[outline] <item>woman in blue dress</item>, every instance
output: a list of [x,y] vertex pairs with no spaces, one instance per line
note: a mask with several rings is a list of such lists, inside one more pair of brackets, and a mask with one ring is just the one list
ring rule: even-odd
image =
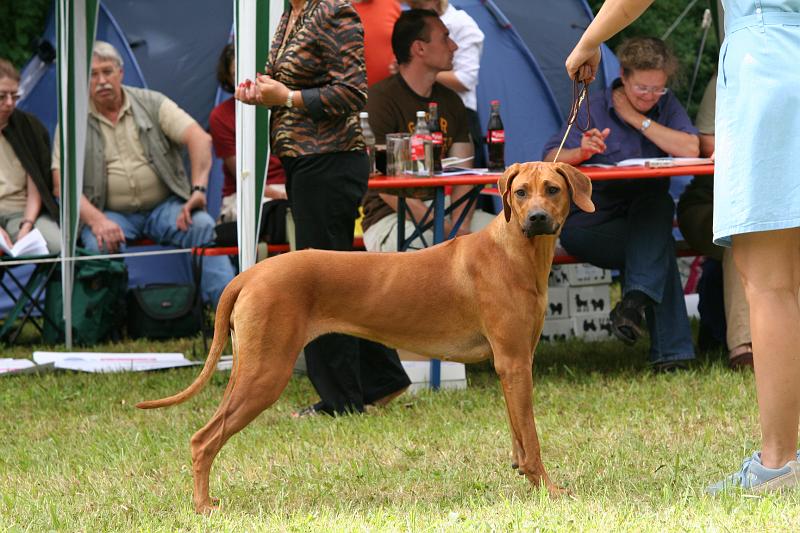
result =
[[[714,243],[733,247],[733,254],[749,300],[756,383],[763,448],[746,459],[739,471],[707,489],[712,494],[733,486],[760,493],[800,484],[800,454],[796,451],[800,414],[800,306],[797,295],[800,288],[800,181],[794,176],[800,147],[800,71],[795,64],[800,51],[800,0],[724,0],[726,36],[720,54],[717,90]],[[599,45],[636,19],[654,0],[607,0],[565,63],[570,77],[593,81],[600,61]]]

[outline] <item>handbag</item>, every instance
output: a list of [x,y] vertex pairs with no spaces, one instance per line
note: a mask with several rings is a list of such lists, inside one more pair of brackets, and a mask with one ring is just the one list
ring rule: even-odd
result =
[[194,285],[190,284],[150,284],[143,287],[134,288],[129,291],[127,321],[128,336],[132,338],[165,339],[195,336],[202,329],[202,306]]

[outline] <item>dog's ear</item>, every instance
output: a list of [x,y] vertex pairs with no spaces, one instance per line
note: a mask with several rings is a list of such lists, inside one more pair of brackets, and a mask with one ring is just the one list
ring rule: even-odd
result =
[[595,207],[591,199],[592,189],[591,180],[584,174],[571,165],[559,162],[554,164],[557,172],[563,176],[567,182],[572,194],[572,200],[583,211],[591,213],[595,211]]
[[511,208],[509,198],[513,180],[516,177],[520,170],[520,163],[515,163],[507,168],[503,175],[498,179],[498,186],[502,199],[504,215],[506,222],[510,222],[511,216]]

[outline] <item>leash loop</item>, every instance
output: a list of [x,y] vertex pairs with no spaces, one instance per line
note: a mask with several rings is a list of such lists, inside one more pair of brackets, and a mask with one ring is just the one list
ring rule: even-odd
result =
[[590,109],[588,101],[589,83],[585,81],[578,81],[573,78],[572,90],[573,94],[571,107],[568,115],[567,128],[557,151],[554,162],[558,161],[559,156],[566,140],[572,127],[575,123],[582,103],[586,99],[586,108],[587,118],[585,126],[578,123],[577,127],[580,131],[585,132],[589,130],[591,126],[591,120]]

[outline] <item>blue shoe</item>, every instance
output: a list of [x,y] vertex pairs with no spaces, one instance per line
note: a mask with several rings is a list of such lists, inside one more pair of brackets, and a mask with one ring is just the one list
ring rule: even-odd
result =
[[774,491],[795,486],[800,484],[800,450],[795,460],[790,461],[780,468],[776,469],[771,469],[763,466],[760,461],[761,455],[757,450],[751,457],[745,459],[739,472],[734,473],[718,483],[707,487],[706,492],[711,495],[716,495],[721,492],[732,489],[742,489],[750,492],[757,493]]

